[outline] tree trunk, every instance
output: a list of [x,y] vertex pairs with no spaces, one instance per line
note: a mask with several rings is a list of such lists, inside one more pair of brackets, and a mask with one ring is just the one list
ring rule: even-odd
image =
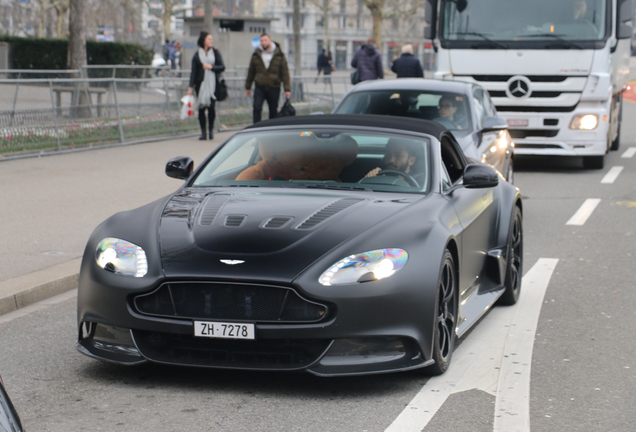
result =
[[300,0],[293,0],[293,23],[294,45],[294,74],[298,76],[302,74],[301,67],[302,67],[301,38],[301,21],[300,4]]
[[323,20],[324,37],[323,38],[323,47],[327,53],[330,49],[329,28],[329,20],[330,0],[323,0],[322,4]]
[[164,0],[164,12],[162,18],[163,22],[164,40],[171,40],[171,19],[173,11],[173,5],[172,0]]
[[[71,0],[70,7],[68,54],[69,68],[81,70],[87,64],[86,45],[86,36],[85,29],[86,25],[85,0]],[[73,111],[76,116],[81,117],[90,117],[91,113],[87,90],[87,84],[82,82],[77,87],[77,91],[73,93],[72,102],[75,107]],[[80,72],[77,77],[82,79],[82,73]]]
[[214,0],[205,0],[204,11],[205,15],[204,16],[204,30],[210,33],[212,33],[213,25],[213,15],[212,15],[214,7]]
[[373,23],[372,36],[376,43],[377,47],[381,50],[382,44],[382,30],[383,12],[385,0],[364,0],[365,6],[370,10],[372,17]]

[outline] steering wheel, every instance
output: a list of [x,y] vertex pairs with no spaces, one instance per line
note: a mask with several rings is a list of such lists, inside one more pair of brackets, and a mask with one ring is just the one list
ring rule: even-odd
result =
[[402,176],[406,181],[409,185],[414,187],[419,188],[420,186],[416,179],[412,176],[402,171],[398,170],[388,169],[390,170],[382,170],[377,173],[378,177],[380,175],[385,175]]

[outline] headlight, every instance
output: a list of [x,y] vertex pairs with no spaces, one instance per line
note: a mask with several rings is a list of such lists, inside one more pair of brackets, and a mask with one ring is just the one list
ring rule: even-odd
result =
[[587,114],[583,115],[578,115],[574,116],[570,124],[570,129],[591,130],[595,129],[598,125],[598,116],[594,114]]
[[375,250],[349,256],[339,261],[333,265],[320,276],[319,283],[326,286],[372,281],[386,278],[394,274],[403,268],[408,259],[408,253],[401,249],[390,248],[390,249]]
[[148,272],[148,265],[145,251],[140,247],[127,241],[115,238],[105,238],[98,244],[96,252],[96,260],[98,265],[104,269],[120,275],[136,277],[142,277]]

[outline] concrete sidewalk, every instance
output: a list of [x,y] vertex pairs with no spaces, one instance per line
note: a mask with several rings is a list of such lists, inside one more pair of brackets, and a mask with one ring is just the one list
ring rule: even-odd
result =
[[182,181],[167,177],[164,172],[166,161],[177,156],[191,156],[197,167],[213,149],[235,132],[216,133],[214,141],[199,141],[197,137],[184,138],[33,158],[0,161],[0,292],[0,315],[77,287],[78,275],[82,255],[89,236],[96,226],[113,214],[138,207],[170,194],[182,185]]

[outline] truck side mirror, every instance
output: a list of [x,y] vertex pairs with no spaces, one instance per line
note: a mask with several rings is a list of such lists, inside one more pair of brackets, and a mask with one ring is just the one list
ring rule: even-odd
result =
[[633,0],[623,0],[620,4],[618,9],[617,18],[617,30],[616,35],[617,39],[628,39],[632,37],[633,31]]

